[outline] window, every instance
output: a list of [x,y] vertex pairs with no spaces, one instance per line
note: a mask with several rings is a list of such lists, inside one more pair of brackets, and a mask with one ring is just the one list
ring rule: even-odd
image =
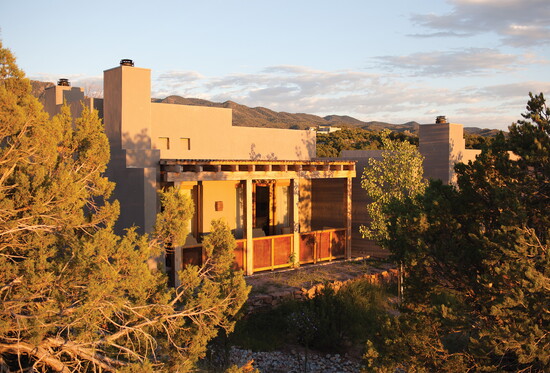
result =
[[181,148],[184,150],[190,150],[190,138],[180,138]]
[[159,137],[158,140],[158,148],[162,150],[169,150],[170,148],[170,141],[169,137]]

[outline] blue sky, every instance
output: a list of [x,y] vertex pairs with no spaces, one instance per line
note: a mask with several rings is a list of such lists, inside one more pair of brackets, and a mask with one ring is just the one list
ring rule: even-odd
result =
[[137,66],[152,69],[152,95],[160,98],[173,94],[222,102],[228,100],[251,106],[263,106],[277,111],[298,112],[322,115],[350,115],[362,120],[375,120],[399,123],[410,121],[429,123],[438,115],[446,115],[450,121],[470,126],[505,129],[524,112],[529,91],[546,93],[550,98],[550,0],[446,0],[326,1],[292,0],[264,1],[260,0],[190,1],[60,1],[0,0],[0,36],[4,46],[10,48],[29,77],[38,80],[53,81],[67,76],[75,86],[81,86],[94,95],[101,95],[102,70],[117,66],[121,58],[132,58]]

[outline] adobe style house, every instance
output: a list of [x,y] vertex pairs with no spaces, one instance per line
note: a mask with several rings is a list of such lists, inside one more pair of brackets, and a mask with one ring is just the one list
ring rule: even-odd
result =
[[203,259],[201,240],[208,234],[212,219],[225,218],[237,240],[236,265],[250,274],[261,271],[351,256],[351,233],[352,179],[356,176],[355,162],[348,160],[315,160],[315,131],[240,127],[232,126],[232,109],[155,103],[151,101],[151,73],[149,69],[134,67],[131,60],[122,60],[120,66],[104,71],[104,100],[85,99],[82,89],[69,86],[65,81],[46,90],[44,98],[45,109],[52,115],[58,111],[64,100],[78,113],[81,102],[99,109],[111,147],[111,160],[106,175],[117,184],[114,197],[120,201],[121,213],[117,228],[121,230],[136,225],[144,232],[151,232],[159,209],[158,190],[168,187],[177,187],[193,199],[196,213],[189,224],[190,235],[185,246],[174,249],[174,253],[167,256],[166,265],[172,274],[186,263],[200,263]]

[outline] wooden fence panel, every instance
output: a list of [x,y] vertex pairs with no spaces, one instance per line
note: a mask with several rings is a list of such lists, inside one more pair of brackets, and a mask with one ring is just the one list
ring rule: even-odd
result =
[[261,239],[255,239],[254,241],[253,254],[254,270],[260,269],[264,269],[267,267],[271,267],[271,239],[267,238],[263,238]]
[[320,260],[329,259],[331,256],[331,243],[330,238],[331,232],[329,231],[319,231],[317,234],[317,259]]
[[333,232],[332,237],[331,245],[332,247],[332,255],[335,257],[341,257],[345,256],[346,237],[346,233],[345,230],[338,230]]
[[292,243],[292,236],[282,236],[278,237],[273,237],[274,243],[274,266],[277,266],[289,264],[290,257],[291,253]]
[[315,247],[315,233],[311,232],[312,233],[302,233],[300,236],[300,263],[310,263],[314,261]]

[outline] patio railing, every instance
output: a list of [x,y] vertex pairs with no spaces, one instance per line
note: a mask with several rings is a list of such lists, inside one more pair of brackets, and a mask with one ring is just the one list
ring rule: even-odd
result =
[[[346,236],[346,229],[329,229],[299,233],[299,264],[306,264],[345,258]],[[285,234],[262,237],[253,238],[253,272],[292,267],[296,245],[293,234]],[[202,264],[205,258],[202,245],[194,245],[181,248],[182,260],[183,265],[191,264],[196,265]],[[246,270],[247,243],[245,239],[239,239],[234,251],[235,257],[234,268]]]

